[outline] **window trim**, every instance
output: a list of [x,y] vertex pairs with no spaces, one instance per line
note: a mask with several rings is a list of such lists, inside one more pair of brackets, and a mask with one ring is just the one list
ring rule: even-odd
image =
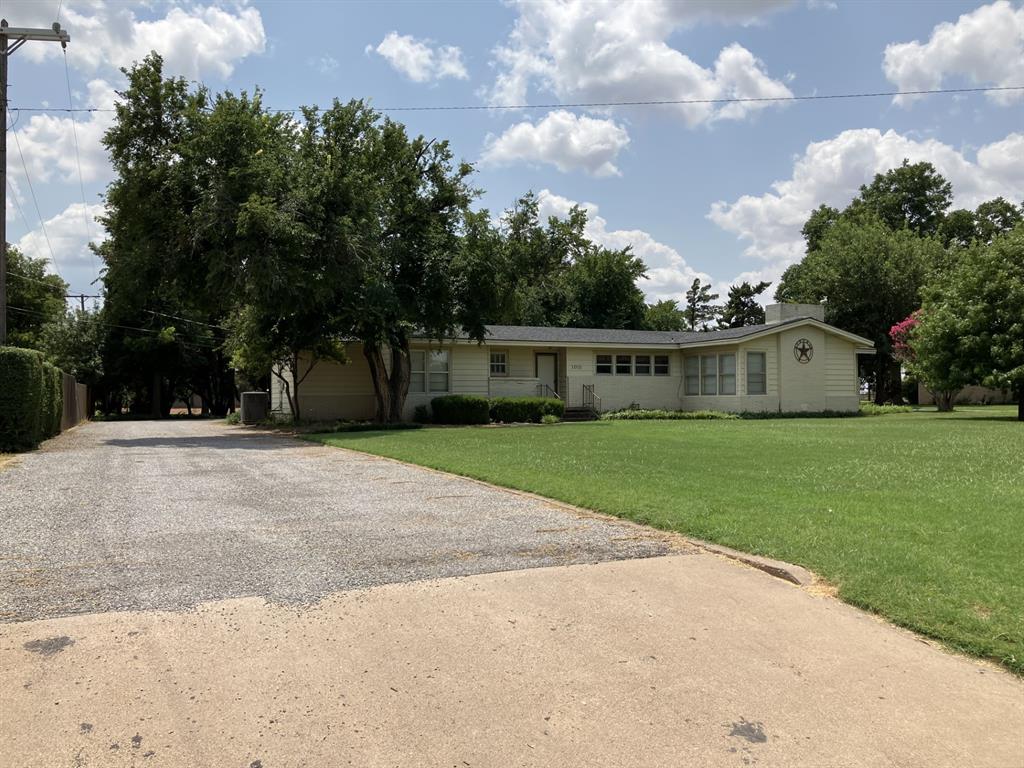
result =
[[[684,396],[691,397],[700,397],[700,385],[701,381],[700,368],[700,355],[684,355],[683,372],[683,388]],[[695,373],[687,373],[687,363],[691,361],[696,362],[696,369]],[[688,391],[688,385],[691,380],[695,383],[695,391]]]
[[[595,353],[595,375],[604,376],[609,376],[614,375],[615,366],[614,361],[615,355],[608,353]],[[606,365],[610,368],[607,372],[598,370],[599,365]],[[599,359],[603,357],[608,357],[608,363],[601,363]]]
[[[652,356],[652,374],[655,376],[671,376],[671,355],[667,354],[660,355],[656,354]],[[664,358],[664,371],[659,373],[658,369],[659,365],[658,358]]]
[[[718,396],[718,353],[713,353],[709,354],[700,354],[700,390],[701,396]],[[705,385],[706,379],[710,378],[705,369],[705,362],[709,360],[713,361],[712,363],[714,382],[714,392],[709,392],[705,391]]]
[[[633,375],[638,376],[649,376],[653,375],[654,366],[653,363],[653,355],[648,354],[633,355]],[[646,365],[646,372],[641,372],[638,368],[642,365]],[[644,358],[646,359],[646,363],[641,363],[639,359]]]
[[[737,393],[737,384],[736,355],[734,351],[730,353],[722,353],[718,354],[718,396],[735,396]],[[732,376],[732,392],[723,392],[723,378],[727,376]],[[732,357],[732,373],[727,373],[723,372],[723,359]]]
[[[494,378],[507,378],[510,374],[509,351],[506,349],[489,349],[489,377]],[[504,359],[502,364],[504,368],[504,372],[500,373],[495,373],[493,367],[495,364],[491,357],[493,355],[502,355]]]
[[[427,356],[428,350],[420,349],[412,349],[410,352],[410,387],[409,392],[413,394],[427,394]],[[413,377],[418,373],[422,378],[422,388],[418,389],[413,389]],[[422,368],[416,368],[414,364],[414,360],[416,356],[420,356]]]
[[[452,374],[451,355],[448,349],[441,348],[434,350],[427,350],[427,355],[444,354],[445,358],[445,371],[433,371],[430,365],[430,360],[425,357],[426,372],[425,385],[425,394],[435,395],[449,393],[451,392],[451,382]],[[444,390],[431,388],[430,376],[435,375],[440,375],[443,373],[445,377],[446,382]]]
[[[615,359],[614,364],[614,371],[616,376],[633,376],[633,354],[622,354],[616,353],[614,356]],[[621,365],[628,365],[629,369],[628,372],[621,373],[619,369]],[[620,358],[624,358],[628,359],[628,363],[624,363],[620,362]]]

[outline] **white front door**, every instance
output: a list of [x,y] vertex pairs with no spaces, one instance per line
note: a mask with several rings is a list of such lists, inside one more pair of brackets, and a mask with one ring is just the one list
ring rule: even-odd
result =
[[557,355],[553,353],[536,353],[536,370],[539,383],[548,385],[552,391],[557,392]]

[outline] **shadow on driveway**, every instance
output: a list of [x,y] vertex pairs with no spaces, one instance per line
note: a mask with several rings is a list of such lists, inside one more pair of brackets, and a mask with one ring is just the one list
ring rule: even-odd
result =
[[116,438],[103,441],[104,445],[122,448],[131,448],[164,447],[186,449],[271,450],[294,449],[302,445],[291,439],[262,433],[258,434],[235,433],[237,434],[173,436],[159,436],[140,438]]

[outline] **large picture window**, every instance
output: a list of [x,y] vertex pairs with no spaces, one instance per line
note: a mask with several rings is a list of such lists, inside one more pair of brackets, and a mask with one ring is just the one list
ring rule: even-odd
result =
[[747,352],[746,364],[747,395],[762,395],[766,394],[766,385],[767,381],[766,372],[766,356],[764,352]]
[[596,357],[596,373],[600,375],[611,375],[613,372],[612,355],[608,354],[598,354]]
[[700,361],[699,357],[693,356],[689,356],[684,359],[684,394],[690,396],[696,396],[700,394]]
[[717,395],[717,355],[703,355],[700,357],[701,365],[701,395]]
[[736,359],[734,354],[723,354],[718,356],[719,366],[719,395],[736,395]]
[[449,392],[449,359],[447,350],[438,350],[429,352],[429,358],[428,362],[429,368],[428,372],[429,376],[428,382],[430,392]]

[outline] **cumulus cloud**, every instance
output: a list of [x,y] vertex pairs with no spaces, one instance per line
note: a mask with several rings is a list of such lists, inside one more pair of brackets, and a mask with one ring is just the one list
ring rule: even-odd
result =
[[[265,51],[266,37],[260,12],[247,4],[170,7],[162,18],[140,19],[129,4],[93,1],[66,2],[63,7],[62,25],[71,32],[72,42],[68,47],[69,62],[75,67],[90,72],[121,68],[141,60],[153,49],[165,58],[166,72],[190,78],[200,78],[210,75],[228,78],[239,60]],[[12,26],[51,26],[53,9],[48,3],[13,2],[5,13]],[[19,54],[36,61],[60,55],[59,46],[52,45],[25,46]]]
[[[936,26],[927,42],[892,43],[885,48],[883,67],[886,77],[901,90],[930,90],[940,88],[947,78],[965,78],[975,85],[992,86],[1011,86],[1024,85],[1024,7],[1015,7],[1005,0],[999,0],[960,16],[955,23],[945,22]],[[1018,91],[988,92],[988,98],[998,104],[1007,105],[1024,99],[1024,92]],[[894,100],[905,106],[920,97],[902,95]]]
[[485,141],[485,147],[481,159],[484,165],[501,166],[523,162],[533,164],[550,164],[564,172],[582,170],[594,176],[621,175],[614,162],[620,152],[629,144],[630,138],[625,128],[610,120],[579,116],[562,109],[550,113],[537,123],[526,121],[512,125],[499,136],[489,135]]
[[[620,249],[630,246],[634,254],[641,258],[648,267],[648,276],[638,283],[644,291],[647,301],[652,303],[664,299],[673,299],[684,304],[684,294],[697,276],[704,282],[709,282],[711,278],[707,274],[694,270],[674,248],[657,240],[648,232],[641,230],[609,229],[606,219],[599,215],[598,205],[585,202],[578,205],[588,213],[588,221],[585,234],[593,241],[611,249]],[[565,217],[577,202],[544,189],[538,194],[539,214],[542,221],[551,216]]]
[[972,208],[981,202],[1000,195],[1018,201],[1024,194],[1024,133],[1015,133],[978,149],[973,160],[966,153],[933,139],[916,140],[891,130],[883,133],[875,129],[855,129],[842,132],[834,138],[809,144],[803,154],[795,159],[791,178],[772,183],[770,191],[757,195],[744,195],[730,203],[719,201],[712,205],[707,218],[748,244],[744,254],[765,261],[760,272],[777,276],[786,266],[799,260],[805,251],[800,231],[810,212],[821,203],[844,208],[858,192],[860,185],[870,182],[874,175],[899,165],[905,157],[912,162],[929,161],[952,183],[955,195],[954,206]]
[[[608,102],[613,101],[787,97],[793,94],[782,81],[770,77],[759,59],[736,42],[722,49],[712,67],[703,67],[666,42],[676,30],[701,22],[753,23],[770,11],[790,4],[781,2],[679,3],[657,0],[597,4],[588,0],[517,2],[519,16],[507,41],[494,50],[494,63],[499,72],[493,85],[482,94],[493,104],[525,104],[531,86],[553,93],[564,101]],[[772,104],[763,103],[684,104],[673,109],[691,127],[719,119],[741,119]]]
[[[16,245],[22,252],[35,258],[47,258],[49,272],[59,275],[69,283],[73,292],[82,293],[97,293],[96,287],[90,284],[97,276],[98,260],[88,247],[90,240],[97,243],[106,238],[106,232],[95,219],[102,213],[103,207],[99,204],[84,205],[80,202],[72,204],[53,217],[45,221],[45,237],[42,228],[38,227],[22,236]],[[56,261],[56,270],[50,258],[50,246]]]
[[385,58],[394,69],[413,81],[421,83],[436,81],[444,78],[467,79],[469,75],[462,60],[462,50],[455,46],[435,46],[431,40],[417,39],[410,35],[401,35],[393,31],[386,35],[380,44],[375,47],[371,45],[366,47],[366,53],[376,53]]
[[[100,139],[113,122],[114,113],[98,111],[90,113],[84,119],[79,115],[72,124],[72,117],[67,115],[40,113],[25,119],[26,112],[21,114],[8,143],[10,173],[17,178],[23,178],[24,172],[20,157],[12,156],[20,150],[33,183],[44,183],[54,180],[78,183],[78,167],[75,148],[75,131],[80,149],[82,177],[85,183],[109,181],[110,168]],[[105,110],[112,108],[116,98],[114,87],[104,79],[94,79],[88,83],[87,104]]]

